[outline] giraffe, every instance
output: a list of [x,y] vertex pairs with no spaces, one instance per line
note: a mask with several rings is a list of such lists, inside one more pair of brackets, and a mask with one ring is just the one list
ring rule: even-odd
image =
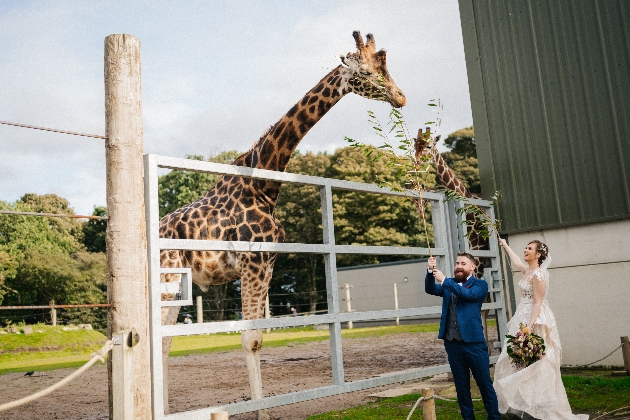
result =
[[[427,156],[434,167],[438,178],[444,187],[457,193],[461,196],[468,198],[482,198],[470,192],[448,165],[437,149],[436,145],[439,140],[438,136],[435,141],[430,141],[431,135],[430,128],[427,128],[425,132],[420,128],[414,144],[416,161],[420,161]],[[488,241],[481,235],[477,232],[477,220],[473,214],[466,214],[467,224],[468,242],[470,250],[485,250],[489,249]],[[475,277],[480,278],[484,276],[484,269],[488,266],[488,262],[486,258],[476,258]],[[419,214],[422,218],[426,204],[425,200],[415,199],[414,203]],[[487,320],[488,310],[482,310],[482,320],[486,342],[488,341]],[[486,297],[486,302],[491,302],[489,293]],[[491,351],[491,346],[488,346],[489,352]]]
[[[284,171],[293,153],[304,136],[342,97],[352,92],[370,99],[385,101],[395,107],[403,107],[407,100],[389,74],[386,64],[386,54],[384,50],[377,51],[373,35],[368,33],[365,44],[359,31],[353,31],[357,51],[339,56],[341,63],[321,80],[276,123],[268,129],[250,150],[236,159],[232,165],[280,171]],[[161,218],[159,234],[161,238],[268,242],[284,242],[284,229],[274,215],[281,184],[277,182],[242,178],[225,175],[203,197]],[[262,319],[269,284],[277,254],[271,253],[208,251],[203,252],[163,250],[160,255],[161,267],[191,267],[194,281],[203,291],[212,285],[220,285],[240,278],[243,320]],[[260,352],[262,345],[262,332],[258,330],[242,331],[242,344],[245,354],[252,400],[263,398],[260,364]],[[172,338],[163,338],[165,410],[168,414],[168,356]],[[163,308],[162,324],[175,324],[179,307]],[[179,275],[164,275],[162,281],[176,281]],[[268,414],[263,410],[258,412],[258,419],[269,419]]]

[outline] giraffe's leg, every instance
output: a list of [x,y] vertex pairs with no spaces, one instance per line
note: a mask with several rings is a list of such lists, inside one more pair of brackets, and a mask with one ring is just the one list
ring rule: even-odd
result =
[[[268,291],[269,282],[271,279],[275,255],[271,257],[265,253],[258,254],[243,254],[239,255],[241,270],[241,287],[243,319],[259,319],[263,317],[265,303]],[[251,399],[254,400],[263,398],[261,370],[260,365],[260,351],[262,347],[262,330],[247,330],[242,332],[242,345],[245,355],[250,384]],[[265,410],[259,410],[258,415],[258,420],[267,420],[271,418]]]
[[[164,414],[170,414],[169,397],[169,362],[168,357],[172,343],[172,337],[162,337],[162,347],[163,389]],[[180,307],[177,306],[173,307],[162,307],[162,325],[173,325],[176,323],[178,314],[180,310]]]

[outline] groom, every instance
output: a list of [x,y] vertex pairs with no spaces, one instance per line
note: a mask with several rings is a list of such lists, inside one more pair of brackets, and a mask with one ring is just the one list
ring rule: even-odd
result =
[[454,278],[446,278],[444,274],[436,268],[436,257],[430,257],[428,261],[429,266],[425,280],[425,291],[429,294],[443,297],[442,312],[438,338],[443,339],[454,381],[462,417],[467,420],[475,420],[470,388],[470,375],[471,371],[479,389],[490,420],[500,419],[497,398],[490,376],[487,344],[484,337],[480,311],[484,300],[488,292],[488,285],[484,280],[476,279],[472,274],[475,267],[474,257],[468,253],[458,253]]

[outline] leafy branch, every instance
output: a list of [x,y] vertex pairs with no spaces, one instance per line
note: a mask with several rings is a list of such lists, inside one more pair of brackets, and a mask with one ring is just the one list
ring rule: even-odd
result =
[[[366,157],[371,157],[374,161],[384,159],[387,167],[395,168],[396,182],[387,181],[377,176],[376,181],[380,188],[387,187],[397,192],[403,192],[406,197],[414,201],[426,227],[424,212],[427,203],[423,199],[424,192],[428,189],[438,189],[445,194],[445,202],[452,201],[459,201],[463,204],[456,210],[457,214],[464,216],[462,223],[473,228],[465,230],[467,238],[473,233],[486,240],[494,233],[499,234],[500,221],[492,218],[484,209],[472,202],[470,198],[457,192],[435,184],[429,177],[432,165],[430,154],[419,153],[414,149],[416,139],[411,138],[405,119],[400,109],[392,108],[389,114],[389,121],[386,128],[382,125],[374,112],[368,110],[368,121],[372,126],[376,135],[382,139],[383,144],[375,148],[348,137],[344,138],[353,147],[362,149]],[[430,101],[428,106],[437,108],[437,115],[434,121],[425,122],[427,129],[423,136],[423,140],[427,142],[427,147],[434,147],[438,139],[431,134],[430,126],[440,127],[442,121],[439,113],[443,107],[439,99]],[[492,198],[496,203],[499,199],[501,194],[497,191]],[[412,190],[416,194],[409,194]]]

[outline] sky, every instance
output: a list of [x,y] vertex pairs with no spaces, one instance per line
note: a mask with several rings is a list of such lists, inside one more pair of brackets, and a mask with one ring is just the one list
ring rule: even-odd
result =
[[[402,111],[411,134],[436,117],[428,101],[438,99],[445,107],[439,112],[442,124],[437,131],[443,135],[473,125],[460,20],[457,0],[400,0],[396,2],[336,0],[220,1],[31,1],[3,0],[0,4],[0,120],[104,136],[104,40],[109,34],[133,34],[141,43],[143,129],[144,153],[181,157],[193,154],[208,156],[226,150],[246,151],[326,74],[339,64],[335,56],[356,51],[352,30],[374,34],[377,49],[386,49],[389,73],[408,100]],[[93,207],[106,205],[104,140],[0,125],[0,200],[12,203],[27,193],[44,194],[52,193],[67,198],[76,214],[92,214]],[[349,94],[338,103],[310,130],[297,149],[301,152],[331,152],[346,145],[345,136],[376,145],[379,141],[367,120],[367,111],[374,111],[382,122],[387,123],[390,105]]]

